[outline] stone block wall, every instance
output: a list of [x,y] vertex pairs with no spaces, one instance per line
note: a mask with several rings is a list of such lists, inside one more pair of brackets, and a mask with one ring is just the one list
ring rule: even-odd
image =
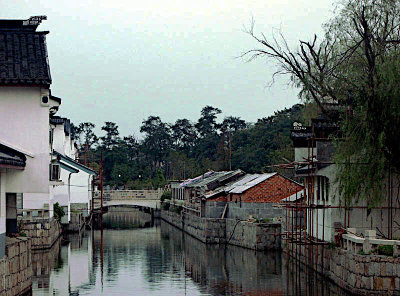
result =
[[231,219],[226,219],[226,231],[227,243],[247,248],[261,251],[268,250],[281,250],[281,238],[280,234],[281,230],[281,226],[280,223],[253,223],[245,221],[239,221]]
[[167,222],[171,224],[193,236],[201,241],[205,243],[213,244],[218,243],[225,243],[225,219],[207,219],[185,213],[180,214],[170,211],[161,211],[161,218]]
[[245,221],[239,221],[231,219],[203,218],[185,213],[180,214],[170,211],[161,211],[161,218],[167,222],[177,227],[203,242],[207,244],[224,244],[226,243],[243,247],[256,250],[277,250],[281,248],[280,227],[280,223],[266,223],[258,224]]
[[19,220],[19,224],[20,232],[24,232],[27,237],[31,238],[32,242],[32,249],[45,249],[50,248],[59,237],[62,232],[62,228],[59,222],[54,218],[35,218],[27,220]]
[[9,296],[28,294],[32,287],[32,277],[31,254],[31,240],[27,238],[7,238],[6,249],[6,256],[0,260],[0,295]]
[[293,245],[289,244],[285,250],[289,251],[291,256],[296,256],[296,259],[331,279],[335,283],[340,287],[354,294],[361,295],[400,295],[400,258],[396,258],[388,256],[355,254],[340,248],[331,248],[324,246],[315,246]]
[[69,223],[67,226],[67,231],[70,232],[78,232],[83,228],[85,221],[85,220],[84,216],[82,212],[71,212],[71,218]]

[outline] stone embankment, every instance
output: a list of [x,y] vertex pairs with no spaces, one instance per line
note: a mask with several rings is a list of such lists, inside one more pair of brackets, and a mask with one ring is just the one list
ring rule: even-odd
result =
[[228,244],[235,245],[255,250],[277,250],[281,248],[281,240],[280,236],[281,228],[279,223],[255,223],[231,219],[209,218],[203,218],[193,215],[185,213],[179,214],[173,211],[161,210],[161,219],[171,224],[207,244]]
[[19,231],[25,233],[27,237],[31,238],[32,242],[32,249],[47,249],[51,247],[54,243],[60,236],[62,232],[62,228],[59,222],[54,218],[36,218],[32,219],[28,219],[20,220]]
[[291,256],[332,280],[340,287],[354,294],[361,295],[400,295],[400,258],[396,258],[389,256],[371,254],[367,255],[356,254],[350,251],[344,250],[340,248],[332,248],[325,246],[310,246],[289,244],[284,250]]
[[31,249],[31,240],[28,238],[7,238],[5,256],[0,261],[0,295],[5,296],[23,295],[27,294],[31,291],[32,283]]

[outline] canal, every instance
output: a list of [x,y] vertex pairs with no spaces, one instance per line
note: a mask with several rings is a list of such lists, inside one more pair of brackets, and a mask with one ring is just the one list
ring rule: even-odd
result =
[[110,212],[104,216],[106,230],[88,230],[81,234],[70,235],[59,240],[51,250],[36,252],[32,255],[33,267],[33,296],[50,295],[220,295],[241,295],[252,296],[275,295],[348,295],[334,285],[312,273],[306,272],[280,252],[263,253],[232,246],[206,245],[166,223],[157,219],[153,224],[149,215],[136,210],[123,212]]

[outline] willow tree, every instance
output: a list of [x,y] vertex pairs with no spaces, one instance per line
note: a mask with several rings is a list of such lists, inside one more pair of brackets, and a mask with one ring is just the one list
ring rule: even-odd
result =
[[[400,54],[400,0],[351,0],[338,3],[335,16],[324,25],[325,33],[320,39],[315,34],[311,41],[299,41],[297,49],[291,49],[282,34],[268,38],[263,34],[255,34],[253,23],[246,32],[259,43],[260,48],[249,50],[242,55],[249,59],[264,58],[275,60],[278,66],[276,74],[290,75],[292,83],[301,88],[301,97],[305,100],[314,101],[325,116],[334,116],[334,120],[339,121],[342,129],[342,137],[337,142],[335,160],[338,166],[337,179],[341,196],[348,202],[364,199],[371,207],[380,204],[385,197],[384,184],[390,171],[400,173]],[[325,109],[323,101],[327,97],[343,106],[337,114]]]

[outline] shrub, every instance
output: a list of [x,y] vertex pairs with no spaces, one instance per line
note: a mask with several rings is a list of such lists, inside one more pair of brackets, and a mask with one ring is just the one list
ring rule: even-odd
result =
[[172,196],[172,195],[171,191],[165,191],[160,198],[161,202],[162,202],[167,199],[170,200]]
[[175,206],[173,210],[173,212],[178,213],[176,214],[181,214],[182,210],[183,210],[182,206]]
[[382,245],[378,246],[377,250],[379,255],[392,256],[393,256],[393,246],[391,245]]
[[165,210],[169,210],[170,206],[170,203],[168,202],[164,202],[166,203],[162,203],[162,209]]
[[62,217],[66,214],[65,213],[63,209],[59,204],[58,202],[53,205],[54,215],[55,219],[59,221],[60,222]]

